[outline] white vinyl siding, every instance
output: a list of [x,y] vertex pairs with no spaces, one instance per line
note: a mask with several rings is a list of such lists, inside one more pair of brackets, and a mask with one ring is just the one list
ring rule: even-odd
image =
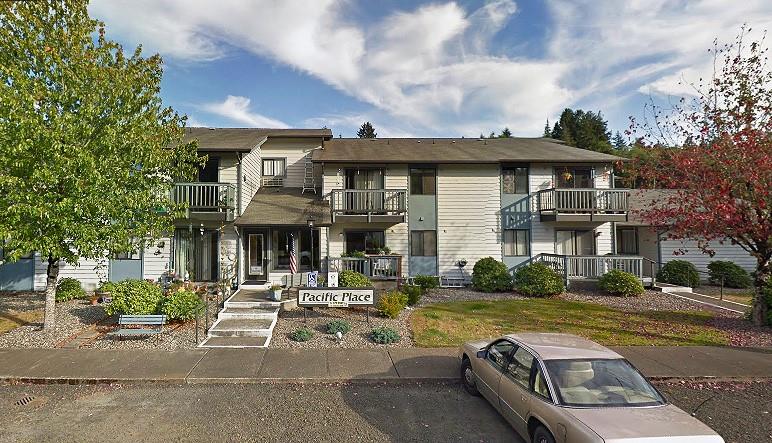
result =
[[458,270],[455,263],[462,258],[468,261],[465,271],[470,274],[473,266],[479,259],[490,256],[498,260],[502,258],[500,220],[500,174],[498,165],[440,165],[438,169],[437,188],[437,230],[439,274],[455,274]]
[[242,177],[237,178],[241,181],[241,214],[245,210],[251,200],[260,187],[261,173],[261,162],[262,156],[260,147],[257,147],[242,157],[241,172]]
[[[733,262],[749,272],[755,271],[756,267],[756,259],[738,245],[733,245],[728,240],[722,245],[716,240],[709,243],[711,248],[715,251],[715,255],[712,257],[708,254],[701,251],[697,246],[697,242],[689,240],[685,241],[677,240],[662,240],[660,243],[661,257],[663,264],[673,260],[685,260],[694,264],[699,271],[707,273],[707,266],[710,262],[720,260]],[[701,274],[700,279],[707,279],[707,274]],[[682,254],[676,255],[675,253],[682,250],[686,251]]]
[[262,145],[261,149],[263,158],[282,158],[286,159],[286,174],[283,187],[302,188],[305,171],[305,165],[304,158],[310,152],[321,145],[321,140],[287,139],[270,139]]
[[172,238],[162,238],[149,247],[144,250],[143,261],[143,278],[155,281],[159,280],[162,275],[169,270],[169,266]]

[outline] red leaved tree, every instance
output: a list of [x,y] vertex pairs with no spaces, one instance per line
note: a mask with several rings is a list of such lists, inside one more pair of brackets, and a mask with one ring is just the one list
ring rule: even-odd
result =
[[745,42],[751,30],[744,27],[733,43],[711,49],[714,59],[714,73],[712,78],[691,84],[695,92],[693,99],[683,99],[669,110],[657,107],[648,108],[647,119],[640,123],[632,119],[631,132],[648,154],[630,162],[625,168],[647,187],[671,189],[656,205],[641,211],[641,217],[652,225],[668,227],[667,237],[697,240],[700,249],[713,256],[712,244],[727,242],[738,245],[756,258],[755,293],[752,316],[754,323],[760,325],[768,322],[768,302],[764,295],[764,288],[771,276],[772,235],[772,75],[767,64],[767,51],[764,38],[750,43]]

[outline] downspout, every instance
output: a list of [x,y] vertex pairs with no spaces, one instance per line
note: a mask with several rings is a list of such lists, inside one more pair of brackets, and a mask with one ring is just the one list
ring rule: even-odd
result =
[[[242,240],[238,227],[234,223],[234,230],[237,237],[236,242],[235,285],[237,289],[240,285],[241,277],[241,253],[243,245],[241,244]],[[237,152],[237,217],[240,217],[242,213],[242,162],[242,156],[240,152]]]

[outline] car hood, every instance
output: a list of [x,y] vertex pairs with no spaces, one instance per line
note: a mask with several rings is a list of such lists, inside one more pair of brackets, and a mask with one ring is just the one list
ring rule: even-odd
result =
[[568,413],[572,415],[589,427],[608,443],[663,443],[667,442],[692,443],[724,443],[724,440],[709,427],[673,405],[664,405],[656,407],[645,407],[573,408],[567,409]]

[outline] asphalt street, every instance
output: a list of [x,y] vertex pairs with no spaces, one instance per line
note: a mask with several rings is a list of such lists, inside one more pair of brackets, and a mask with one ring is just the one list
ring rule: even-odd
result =
[[[0,385],[0,442],[97,441],[199,441],[340,442],[345,441],[500,442],[521,442],[508,425],[485,400],[467,395],[459,384],[425,383],[338,384],[221,384],[187,385],[145,384],[118,385]],[[658,385],[664,394],[675,404],[696,416],[722,434],[728,443],[772,441],[772,382],[749,383],[672,383]]]

